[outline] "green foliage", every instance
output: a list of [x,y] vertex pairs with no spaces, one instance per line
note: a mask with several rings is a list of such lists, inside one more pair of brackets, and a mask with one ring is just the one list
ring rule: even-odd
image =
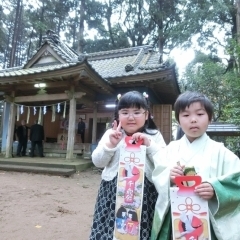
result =
[[184,76],[182,80],[182,89],[186,90],[197,91],[201,92],[208,96],[212,102],[214,106],[215,112],[214,121],[227,121],[227,116],[225,110],[226,105],[230,104],[231,100],[230,91],[230,87],[227,80],[230,76],[230,73],[224,74],[226,66],[220,62],[217,58],[198,52],[196,52],[196,56],[193,62],[188,65]]
[[115,42],[114,46],[113,44],[111,44],[109,37],[102,38],[102,39],[95,37],[95,39],[94,40],[90,39],[86,39],[84,48],[84,52],[89,53],[95,52],[112,50],[117,49],[125,48],[130,47],[126,34],[123,32],[118,32],[113,30],[113,37]]
[[225,140],[225,146],[232,151],[239,157],[240,157],[240,144],[239,146],[240,141],[240,137],[238,136],[236,137],[227,137]]
[[[217,49],[220,45],[226,47],[229,41],[236,37],[236,9],[234,1],[190,0],[112,0],[105,1],[88,0],[36,0],[34,6],[31,1],[22,1],[23,11],[20,34],[18,38],[18,43],[21,48],[20,58],[26,60],[28,56],[27,52],[31,52],[40,46],[43,36],[48,29],[50,29],[66,37],[66,42],[70,44],[75,50],[78,50],[80,40],[83,47],[83,51],[88,52],[99,50],[107,50],[147,44],[151,44],[157,48],[161,54],[168,54],[176,47],[182,47],[186,48],[192,45],[192,37],[195,36],[200,47],[210,50],[213,53],[217,53]],[[8,37],[12,40],[13,34],[8,36],[8,30],[9,26],[14,33],[14,23],[16,4],[17,0],[10,0],[1,6],[0,13],[1,14],[0,23],[1,28],[0,35],[0,56],[8,58],[9,53],[5,51]],[[220,39],[216,33],[216,29],[220,26],[225,30],[225,35]],[[80,39],[82,30],[84,39]],[[231,47],[228,52],[234,52]],[[84,21],[81,26],[80,19]],[[83,13],[81,10],[83,5]]]
[[[231,123],[240,126],[240,98],[239,94],[240,90],[240,80],[237,68],[229,68],[221,62],[219,58],[211,55],[207,55],[197,52],[194,60],[190,63],[182,80],[182,87],[184,91],[187,90],[199,91],[207,95],[213,103],[215,110],[215,116],[213,120],[217,122],[222,122]],[[217,141],[223,142],[225,145],[227,147],[238,155],[239,155],[239,137],[227,137],[219,136],[213,138]],[[239,48],[236,45],[235,48]]]

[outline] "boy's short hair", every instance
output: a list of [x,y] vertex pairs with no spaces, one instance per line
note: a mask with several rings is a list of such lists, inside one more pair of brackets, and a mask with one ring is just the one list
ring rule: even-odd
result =
[[175,117],[178,122],[179,122],[179,115],[181,111],[183,111],[192,104],[196,102],[199,102],[205,109],[208,115],[209,121],[211,121],[213,117],[214,108],[211,102],[204,94],[197,92],[195,92],[187,91],[178,96],[178,97],[174,105]]

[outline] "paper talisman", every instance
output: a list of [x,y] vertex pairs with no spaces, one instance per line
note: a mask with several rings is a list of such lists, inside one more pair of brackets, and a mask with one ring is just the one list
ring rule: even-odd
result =
[[[202,180],[200,176],[180,176],[175,178],[175,182],[177,187],[171,187],[170,190],[171,207],[172,223],[172,230],[173,240],[211,240],[210,228],[209,215],[208,205],[208,201],[201,198],[194,193],[195,187],[200,184]],[[190,186],[185,186],[186,181],[194,184]]]
[[140,240],[140,228],[142,205],[144,182],[144,175],[146,152],[146,146],[140,144],[144,141],[133,142],[132,138],[127,136],[125,139],[125,145],[122,146],[120,150],[120,156],[118,174],[117,189],[116,200],[115,221],[114,236],[114,240]]

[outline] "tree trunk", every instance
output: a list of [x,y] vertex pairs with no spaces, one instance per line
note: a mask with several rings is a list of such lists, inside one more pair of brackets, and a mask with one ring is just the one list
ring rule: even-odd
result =
[[108,29],[111,42],[113,47],[115,47],[115,43],[113,33],[111,24],[111,20],[112,10],[111,1],[109,1],[109,5],[107,9],[107,15],[106,13],[107,23]]
[[10,58],[9,67],[13,67],[14,65],[16,53],[17,43],[18,42],[17,40],[19,36],[19,30],[21,23],[21,18],[22,4],[22,0],[18,0],[17,3],[16,11],[16,15],[14,25],[14,29],[12,41],[12,45],[11,49]]
[[85,0],[81,0],[80,11],[80,16],[79,31],[78,49],[78,50],[79,53],[83,53],[84,41],[84,25],[85,13],[84,15],[85,9]]
[[[240,45],[240,0],[236,0],[238,1],[236,2],[237,8],[236,21],[237,35],[237,42],[239,47]],[[237,71],[239,74],[240,62],[240,58],[238,54],[237,58],[238,56],[237,61]]]
[[[42,22],[43,24],[44,20],[45,7],[45,3],[43,0],[42,5],[40,18],[40,22]],[[43,31],[41,27],[39,30],[39,45],[38,43],[39,47],[40,47],[42,43],[42,41]]]
[[[161,18],[158,19],[158,25],[157,23],[158,27],[159,45],[159,52],[160,54],[159,63],[162,63],[163,61],[163,51],[165,40],[163,33],[164,33],[163,26],[163,19]],[[161,1],[158,1],[160,17],[162,15],[163,9],[162,0],[160,0]]]

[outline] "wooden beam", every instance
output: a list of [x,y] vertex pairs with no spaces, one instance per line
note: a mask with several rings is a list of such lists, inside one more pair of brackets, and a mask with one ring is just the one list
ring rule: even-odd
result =
[[81,92],[71,93],[70,91],[66,91],[66,93],[52,94],[35,95],[33,96],[25,96],[15,97],[14,101],[15,103],[28,102],[50,101],[61,100],[66,100],[71,99],[74,97],[75,99],[79,99],[87,93]]
[[[45,90],[46,88],[46,90],[52,88],[62,88],[60,87],[67,89],[69,89],[69,82],[67,81],[58,81],[56,84],[56,81],[51,81],[42,79],[40,82],[42,82],[46,84]],[[17,90],[38,90],[38,89],[34,87],[34,83],[35,84],[39,82],[28,82],[30,81],[26,82],[22,83],[22,82],[17,84]],[[2,85],[5,86],[7,85]]]

